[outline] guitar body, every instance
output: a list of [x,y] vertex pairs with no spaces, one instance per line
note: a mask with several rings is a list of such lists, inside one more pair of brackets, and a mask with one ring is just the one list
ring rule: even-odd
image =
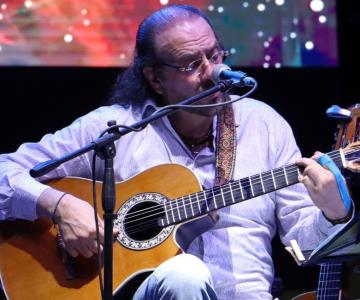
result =
[[[310,291],[312,292],[307,292],[299,295],[291,299],[294,300],[313,300],[322,299],[317,297],[317,293],[314,291]],[[330,296],[329,300],[332,299],[336,299],[340,300],[343,299],[341,292],[340,293],[340,294],[334,298],[334,296]]]
[[[101,299],[100,292],[96,257],[88,259],[83,257],[71,260],[71,266],[77,272],[73,279],[68,279],[68,269],[62,261],[61,253],[58,246],[56,229],[49,220],[41,219],[34,222],[26,221],[3,221],[0,228],[0,273],[6,295],[10,300],[37,299]],[[126,181],[116,185],[116,212],[130,198],[138,194],[149,191],[162,194],[171,199],[195,192],[200,190],[200,185],[196,177],[184,166],[167,164],[152,168]],[[147,250],[138,249],[136,250],[125,247],[116,239],[113,245],[113,285],[115,289],[114,294],[135,274],[152,270],[162,262],[181,252],[176,239],[177,225],[162,243]],[[87,201],[92,205],[92,184],[90,180],[74,178],[65,178],[48,183],[52,187],[69,193]],[[96,186],[99,211],[101,206],[101,184],[97,182]],[[102,211],[98,212],[102,216]]]
[[314,291],[310,291],[312,292],[307,292],[299,295],[291,299],[294,300],[316,300],[316,292]]

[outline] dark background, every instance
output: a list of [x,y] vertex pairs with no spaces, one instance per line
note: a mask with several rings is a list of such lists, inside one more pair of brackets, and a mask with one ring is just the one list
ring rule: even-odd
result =
[[[310,156],[315,150],[330,151],[336,130],[336,122],[327,118],[325,112],[333,103],[345,107],[360,101],[358,77],[360,48],[357,41],[360,24],[360,1],[352,0],[339,0],[337,4],[338,14],[339,68],[284,68],[278,69],[240,68],[259,81],[259,88],[252,96],[263,101],[272,106],[285,117],[292,127],[297,141],[305,156]],[[1,101],[0,136],[0,153],[14,151],[23,141],[37,141],[44,133],[51,132],[68,124],[76,118],[104,103],[115,79],[120,70],[116,68],[53,68],[14,67],[10,68],[0,68],[0,97]],[[274,256],[277,271],[287,289],[304,290],[314,288],[317,283],[316,273],[318,267],[298,268],[277,240],[274,243]]]

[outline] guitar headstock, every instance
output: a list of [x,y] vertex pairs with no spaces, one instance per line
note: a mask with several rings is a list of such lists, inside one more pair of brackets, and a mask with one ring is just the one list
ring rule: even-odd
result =
[[350,118],[344,119],[348,121],[339,123],[338,128],[339,126],[339,129],[336,140],[336,144],[335,149],[345,148],[345,147],[351,143],[358,141],[360,141],[360,104],[355,104],[348,108],[348,111],[352,112]]
[[360,173],[360,141],[359,141],[348,144],[343,150],[343,151],[345,158],[345,162],[344,166],[349,170],[356,173]]

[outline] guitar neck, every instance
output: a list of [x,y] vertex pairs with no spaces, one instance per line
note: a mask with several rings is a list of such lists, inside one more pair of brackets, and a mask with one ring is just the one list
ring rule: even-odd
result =
[[[277,168],[261,173],[230,182],[219,187],[216,187],[192,194],[181,197],[170,201],[166,201],[164,205],[165,217],[160,219],[160,225],[164,227],[180,223],[190,219],[204,215],[212,211],[263,195],[294,184],[298,183],[298,177],[301,173],[301,168],[295,164],[291,164],[283,167]],[[343,159],[340,150],[329,152],[328,154],[338,167],[343,167]]]
[[328,263],[324,264],[321,264],[320,268],[320,272],[317,291],[317,295],[316,300],[336,300],[340,299],[341,288],[341,284],[342,264],[340,263]]

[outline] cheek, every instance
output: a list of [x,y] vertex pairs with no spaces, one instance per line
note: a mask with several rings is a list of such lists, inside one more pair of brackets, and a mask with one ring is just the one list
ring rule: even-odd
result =
[[182,78],[174,77],[163,82],[163,86],[165,91],[169,94],[190,95],[191,93],[195,93],[199,88],[199,83],[194,80],[190,80],[189,78]]

